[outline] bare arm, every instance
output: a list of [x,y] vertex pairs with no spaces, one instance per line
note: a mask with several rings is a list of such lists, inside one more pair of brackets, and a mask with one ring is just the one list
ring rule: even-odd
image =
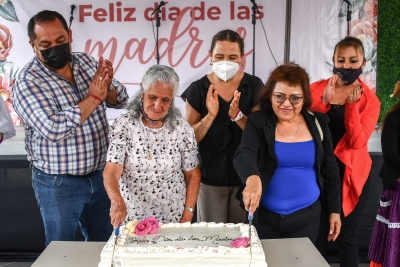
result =
[[111,202],[111,208],[110,212],[111,224],[113,225],[114,229],[118,227],[118,225],[124,221],[127,215],[127,209],[123,198],[120,192],[119,183],[118,183],[122,173],[123,169],[123,165],[110,162],[107,162],[103,173],[104,185],[108,196]]
[[[186,185],[186,196],[185,203],[184,205],[188,207],[194,208],[194,207],[196,203],[199,191],[201,176],[200,170],[198,166],[193,169],[189,171],[184,172],[184,177]],[[184,210],[182,217],[180,221],[181,223],[186,222],[191,222],[193,215],[194,214],[187,210]]]
[[201,117],[201,114],[199,113],[186,101],[186,120],[192,127],[194,131],[196,139],[196,142],[199,143],[204,137],[207,133],[213,122],[215,118],[208,114],[200,121]]
[[191,125],[194,130],[195,135],[197,143],[201,141],[207,133],[213,122],[218,113],[219,108],[218,93],[217,91],[213,91],[213,85],[210,85],[207,95],[206,100],[206,106],[208,110],[208,114],[201,120],[201,114],[198,112],[186,101],[186,121]]

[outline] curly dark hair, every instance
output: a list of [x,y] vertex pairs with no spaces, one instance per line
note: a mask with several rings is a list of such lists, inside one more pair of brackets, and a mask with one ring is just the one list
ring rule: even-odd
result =
[[276,68],[271,72],[269,77],[264,87],[260,90],[259,97],[259,104],[260,110],[268,111],[272,111],[272,105],[271,100],[273,91],[275,87],[278,82],[282,82],[287,84],[290,86],[295,86],[299,85],[302,89],[304,98],[304,104],[301,111],[308,111],[311,106],[312,101],[311,97],[310,88],[309,76],[307,72],[299,65],[293,62],[289,62],[289,63],[281,65]]

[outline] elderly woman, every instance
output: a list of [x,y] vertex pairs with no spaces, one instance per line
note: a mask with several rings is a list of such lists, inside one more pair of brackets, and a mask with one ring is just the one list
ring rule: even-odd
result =
[[133,219],[142,220],[150,215],[162,222],[191,222],[193,215],[193,209],[197,199],[200,181],[200,171],[198,167],[197,150],[197,145],[193,129],[182,117],[179,111],[174,105],[173,100],[179,85],[179,78],[172,68],[161,65],[153,65],[145,74],[142,80],[141,89],[127,107],[128,113],[117,118],[110,130],[110,144],[107,157],[107,163],[103,174],[105,187],[111,202],[111,224],[116,228],[119,224]]
[[333,152],[327,116],[319,113],[308,113],[311,102],[311,97],[309,89],[309,77],[304,69],[293,63],[277,67],[272,72],[265,86],[260,93],[259,101],[260,111],[249,116],[243,134],[243,138],[234,158],[234,165],[245,187],[241,189],[243,198],[242,204],[249,213],[254,215],[253,222],[261,239],[307,237],[314,242],[318,233],[321,205],[320,199],[324,197],[329,205],[331,214],[329,240],[335,240],[340,232],[340,182],[337,164]]

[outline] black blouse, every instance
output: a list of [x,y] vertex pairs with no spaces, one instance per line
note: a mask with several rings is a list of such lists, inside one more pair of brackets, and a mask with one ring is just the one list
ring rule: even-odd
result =
[[[326,114],[329,118],[329,128],[331,132],[332,136],[332,144],[334,149],[335,149],[337,145],[342,138],[346,132],[345,124],[344,122],[345,118],[344,115],[345,109],[345,105],[343,104],[344,105],[331,104],[331,109],[326,112]],[[344,164],[340,159],[336,157],[339,169],[339,173],[341,178],[344,178],[345,165]]]
[[[204,138],[200,141],[199,146],[200,167],[202,175],[201,181],[205,184],[216,186],[239,186],[241,182],[233,166],[233,156],[240,143],[243,132],[236,122],[232,122],[229,117],[228,113],[231,101],[227,102],[219,96],[219,110],[217,116]],[[257,105],[257,97],[259,90],[263,87],[263,83],[260,78],[245,73],[237,90],[242,93],[239,102],[239,108],[245,116],[249,116],[253,107]],[[192,83],[185,91],[181,97],[190,104],[195,110],[201,114],[201,118],[205,117],[208,113],[206,105],[206,99],[208,90],[211,83],[206,75],[200,79]]]

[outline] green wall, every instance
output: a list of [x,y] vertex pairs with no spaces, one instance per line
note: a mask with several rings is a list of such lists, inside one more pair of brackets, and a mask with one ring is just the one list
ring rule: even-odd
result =
[[380,121],[393,104],[398,101],[397,98],[391,98],[389,97],[392,92],[396,82],[400,80],[400,2],[397,0],[379,0],[378,5],[378,42],[377,46],[378,51],[377,66],[377,95],[381,102],[381,106]]

